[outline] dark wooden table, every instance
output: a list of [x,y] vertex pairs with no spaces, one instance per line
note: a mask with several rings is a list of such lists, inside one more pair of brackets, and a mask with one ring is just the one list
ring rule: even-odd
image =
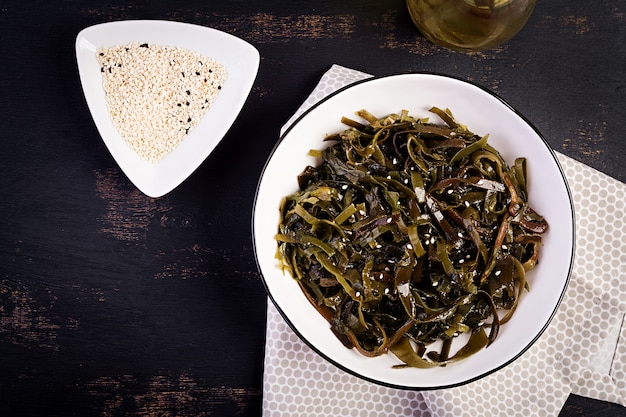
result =
[[[626,0],[540,0],[528,24],[515,39],[492,51],[468,54],[447,51],[426,41],[411,24],[403,0],[372,1],[368,0],[166,1],[133,0],[124,2],[4,0],[0,6],[0,174],[0,416],[259,416],[261,412],[266,295],[253,257],[250,218],[256,184],[265,160],[278,139],[280,128],[306,97],[333,62],[377,75],[423,70],[440,72],[475,81],[495,91],[535,123],[555,149],[626,182]],[[152,199],[139,192],[121,172],[103,144],[89,114],[78,79],[73,40],[81,29],[97,23],[127,19],[168,19],[213,27],[238,36],[258,47],[262,58],[258,77],[243,112],[218,148],[183,184],[162,198]],[[561,416],[624,416],[624,408],[571,395]]]

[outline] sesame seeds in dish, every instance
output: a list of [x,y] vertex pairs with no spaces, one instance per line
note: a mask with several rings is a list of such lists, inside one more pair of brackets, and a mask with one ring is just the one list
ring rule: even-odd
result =
[[113,123],[126,142],[142,159],[156,163],[175,148],[198,123],[216,100],[227,78],[227,71],[224,66],[212,58],[185,48],[134,42],[124,45],[98,48],[97,57],[102,75],[102,85],[106,94],[107,105]]
[[[161,197],[176,188],[203,163],[222,141],[237,119],[252,89],[260,63],[260,54],[253,45],[231,34],[208,27],[181,22],[158,20],[125,20],[96,24],[78,32],[75,44],[78,72],[86,103],[98,134],[112,157],[129,180],[142,192],[150,197]],[[134,110],[125,102],[123,107],[126,119],[124,125],[138,131],[137,126],[144,126],[143,130],[166,132],[167,117],[171,113],[168,145],[157,148],[153,142],[155,135],[147,135],[149,142],[134,146],[140,149],[144,156],[129,144],[128,135],[123,136],[124,127],[114,123],[111,107],[112,97],[104,89],[104,76],[119,74],[126,68],[123,62],[104,68],[99,53],[108,48],[125,47],[137,42],[137,53],[155,53],[158,49],[163,54],[182,53],[202,56],[202,70],[197,69],[195,58],[187,71],[174,71],[170,74],[175,81],[161,88],[152,87],[151,94],[160,93],[160,97],[149,104],[155,108],[158,101],[166,105],[159,116],[155,110],[145,117],[146,110]],[[153,67],[136,70],[137,81],[133,88],[139,91],[149,85],[158,85]],[[205,75],[212,75],[214,79],[212,94],[197,86],[184,84],[195,80],[204,82]],[[125,100],[136,99],[141,102],[131,91],[130,79],[118,88],[127,90]],[[218,81],[219,69],[215,66],[209,74],[208,57],[223,67],[223,81]],[[168,58],[158,59],[166,64],[168,74],[170,70]],[[86,130],[86,140],[91,140],[94,132]]]

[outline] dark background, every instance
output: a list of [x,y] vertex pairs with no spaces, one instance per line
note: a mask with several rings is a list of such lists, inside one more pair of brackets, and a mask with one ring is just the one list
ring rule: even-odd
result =
[[[377,75],[414,71],[434,71],[472,80],[496,92],[534,123],[556,150],[626,182],[626,89],[626,0],[540,0],[526,27],[512,41],[488,52],[460,53],[442,49],[425,40],[412,25],[403,0],[240,1],[3,1],[0,5],[0,383],[0,416],[150,416],[259,416],[261,412],[266,296],[253,256],[250,219],[256,184],[264,163],[279,136],[279,130],[315,86],[320,76],[334,63]],[[124,19],[168,19],[212,27],[236,35],[256,46],[262,55],[259,73],[244,110],[219,146],[183,184],[162,198],[152,199],[139,192],[120,171],[100,139],[87,108],[77,74],[74,43],[78,31],[93,24]],[[571,395],[561,416],[624,416],[624,408]]]

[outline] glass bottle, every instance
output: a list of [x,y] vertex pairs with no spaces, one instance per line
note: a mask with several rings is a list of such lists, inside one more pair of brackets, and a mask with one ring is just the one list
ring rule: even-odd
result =
[[536,0],[406,0],[409,13],[413,22],[426,38],[437,44],[453,50],[466,51],[474,51],[492,48],[510,39],[525,25],[534,8]]

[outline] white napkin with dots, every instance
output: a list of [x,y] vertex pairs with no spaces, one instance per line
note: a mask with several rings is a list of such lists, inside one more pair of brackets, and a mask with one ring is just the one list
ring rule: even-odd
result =
[[[392,416],[454,417],[495,416],[544,417],[557,416],[570,393],[626,405],[626,198],[626,185],[562,154],[556,153],[572,192],[576,216],[576,258],[569,286],[555,317],[544,333],[532,347],[512,364],[480,380],[455,388],[427,391],[417,391],[393,389],[362,380],[332,365],[307,346],[290,328],[270,301],[268,305],[263,391],[263,415],[267,417],[288,416],[292,417],[343,416],[373,417]],[[285,126],[289,126],[307,109],[337,89],[371,75],[334,64],[323,76],[314,90]]]

